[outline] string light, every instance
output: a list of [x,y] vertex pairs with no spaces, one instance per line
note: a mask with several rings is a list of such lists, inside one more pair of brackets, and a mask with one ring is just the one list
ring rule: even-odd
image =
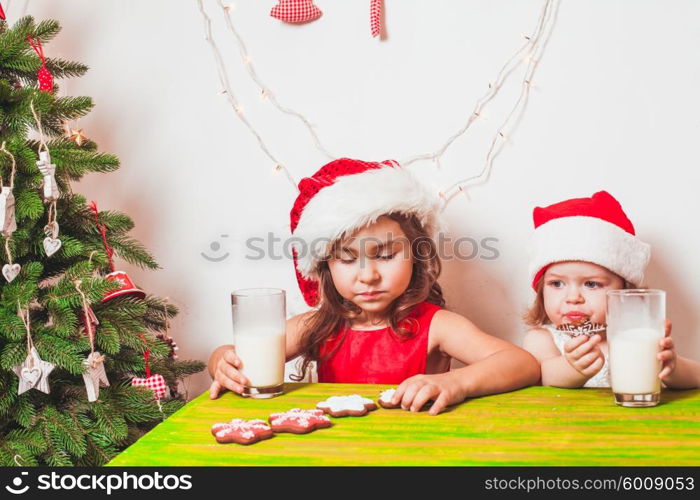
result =
[[[468,131],[473,122],[479,119],[487,120],[483,108],[493,100],[513,72],[523,64],[527,64],[521,92],[511,110],[496,130],[487,153],[484,166],[479,174],[459,181],[439,193],[446,201],[445,206],[456,193],[463,192],[468,199],[467,186],[474,181],[487,180],[495,159],[508,139],[504,132],[518,112],[522,113],[525,109],[532,83],[533,75],[551,33],[556,17],[552,13],[558,9],[558,0],[545,0],[534,32],[531,36],[523,35],[525,42],[501,68],[495,80],[488,84],[488,91],[479,99],[464,125],[446,141],[442,147],[431,153],[414,156],[399,162],[404,167],[419,161],[432,161],[436,168],[441,168],[440,159],[454,142]],[[217,0],[223,10],[228,30],[232,33],[237,42],[241,59],[252,80],[259,86],[262,100],[268,100],[283,113],[292,115],[301,120],[311,136],[318,150],[330,159],[335,159],[322,144],[311,123],[304,115],[289,108],[280,105],[258,76],[243,40],[235,28],[230,13],[232,9],[225,5],[222,0]],[[220,79],[225,73],[225,67],[217,46],[211,38],[211,23],[202,6],[202,0],[198,0],[199,10],[205,18],[209,41],[217,61]],[[271,156],[264,146],[262,140],[249,123],[245,120],[250,129],[256,136],[261,147]],[[292,179],[286,168],[276,161],[275,173],[283,170]],[[231,91],[226,77],[226,87]],[[236,100],[229,94],[229,100]]]
[[[462,192],[466,194],[466,190],[470,184],[488,181],[493,165],[494,160],[498,155],[507,141],[504,131],[515,117],[522,113],[526,107],[532,85],[533,77],[553,29],[554,21],[559,4],[557,0],[547,0],[544,5],[534,34],[528,39],[528,43],[532,43],[533,48],[528,53],[535,56],[530,58],[522,81],[529,83],[523,84],[519,95],[512,109],[499,126],[490,144],[482,170],[476,175],[458,181],[445,190],[447,197],[447,203],[443,206],[443,210],[456,193]],[[518,57],[517,52],[514,58]]]
[[[237,42],[240,56],[250,77],[260,88],[261,92],[269,88],[263,83],[257,74],[248,53],[247,48],[242,38],[236,30],[230,15],[230,9],[224,8],[223,0],[218,0],[219,5],[223,8],[227,29],[233,34]],[[318,150],[330,160],[338,158],[333,155],[323,146],[310,121],[302,114],[290,108],[281,105],[273,95],[269,93],[267,100],[273,104],[280,112],[293,116],[300,120],[307,129],[313,140]],[[198,1],[201,6],[201,0]]]
[[[204,19],[205,33],[205,38],[209,44],[213,52],[217,66],[218,75],[223,92],[233,109],[241,120],[255,137],[259,146],[268,158],[276,165],[281,164],[270,151],[257,131],[250,122],[244,115],[240,106],[232,89],[221,53],[212,35],[211,24],[211,20],[204,9],[202,0],[198,0],[198,8]],[[297,184],[294,178],[289,171],[285,168],[286,177],[295,189],[298,190]],[[223,8],[226,13],[232,9]]]

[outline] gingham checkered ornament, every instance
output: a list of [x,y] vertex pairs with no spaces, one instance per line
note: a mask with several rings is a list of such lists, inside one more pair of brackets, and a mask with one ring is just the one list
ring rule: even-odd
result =
[[321,10],[313,4],[313,0],[279,0],[279,3],[273,7],[270,13],[271,16],[287,23],[306,23],[318,19],[322,14]]
[[149,388],[153,392],[155,400],[160,400],[167,394],[168,388],[166,381],[160,374],[151,374],[148,358],[150,357],[150,350],[146,350],[144,354],[146,378],[133,377],[132,382],[132,387],[141,386]]
[[132,379],[132,386],[141,386],[146,387],[152,390],[154,394],[155,399],[161,400],[167,393],[167,384],[164,378],[160,374],[156,374],[146,378],[136,378],[136,377]]

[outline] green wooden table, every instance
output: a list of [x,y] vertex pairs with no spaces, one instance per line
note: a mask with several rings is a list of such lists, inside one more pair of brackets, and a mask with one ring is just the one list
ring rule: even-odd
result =
[[312,466],[369,465],[588,465],[605,466],[644,465],[700,465],[700,390],[664,392],[660,406],[640,409],[617,407],[608,389],[563,389],[547,387],[533,387],[510,393],[469,400],[437,416],[400,410],[379,409],[365,417],[332,419],[335,426],[305,435],[279,434],[272,438],[249,446],[216,443],[210,432],[211,424],[238,418],[266,420],[269,414],[294,408],[314,408],[316,403],[332,395],[359,394],[376,400],[380,391],[390,386],[331,384],[286,384],[286,394],[269,400],[254,400],[227,393],[216,400],[210,400],[206,391],[127,449],[108,464],[115,466],[194,466],[237,465]]

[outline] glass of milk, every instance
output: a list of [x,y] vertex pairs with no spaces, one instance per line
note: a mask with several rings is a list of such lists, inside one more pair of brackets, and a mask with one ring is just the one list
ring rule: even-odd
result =
[[665,334],[666,303],[664,290],[627,289],[607,291],[607,332],[612,389],[617,405],[629,407],[645,407],[658,405],[660,398],[660,378],[661,362],[656,358],[660,350],[659,342]]
[[285,357],[286,301],[284,289],[252,288],[233,291],[231,295],[234,345],[238,356],[242,363],[241,372],[250,380],[250,387],[244,387],[243,396],[254,398],[270,398],[283,393]]

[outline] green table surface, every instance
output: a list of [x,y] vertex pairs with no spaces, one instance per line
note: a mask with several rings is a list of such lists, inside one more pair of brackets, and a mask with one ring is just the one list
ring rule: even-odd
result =
[[376,400],[380,391],[390,386],[337,384],[285,384],[285,395],[265,400],[252,400],[227,392],[215,401],[205,392],[148,433],[110,462],[111,466],[175,466],[256,465],[297,466],[382,465],[581,465],[608,466],[641,465],[700,465],[700,390],[664,391],[661,405],[650,408],[624,408],[615,405],[609,389],[563,389],[548,387],[532,387],[513,392],[468,400],[437,416],[422,412],[379,409],[365,416],[332,419],[334,426],[304,435],[280,434],[252,445],[218,444],[210,432],[212,424],[237,418],[266,420],[270,413],[296,408],[314,409],[316,403],[334,395],[359,394]]

